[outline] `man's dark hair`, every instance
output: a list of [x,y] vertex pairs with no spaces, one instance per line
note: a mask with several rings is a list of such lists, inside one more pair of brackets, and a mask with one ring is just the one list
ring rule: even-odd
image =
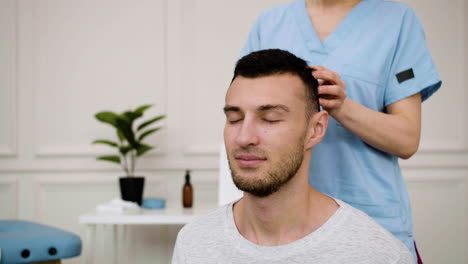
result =
[[309,68],[306,62],[302,59],[287,51],[276,49],[267,49],[253,52],[239,59],[236,65],[232,82],[236,77],[241,76],[247,78],[255,78],[288,73],[300,77],[305,85],[306,105],[306,116],[308,120],[315,111],[319,111],[318,92],[317,93],[318,84],[317,80],[313,77],[312,73],[313,69]]

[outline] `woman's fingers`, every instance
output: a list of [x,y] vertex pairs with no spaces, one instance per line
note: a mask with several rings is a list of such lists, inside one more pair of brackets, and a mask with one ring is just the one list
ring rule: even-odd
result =
[[344,91],[341,86],[335,85],[321,85],[318,87],[318,91],[319,95],[323,95],[325,94],[332,95],[336,96],[341,97],[344,92]]
[[319,96],[319,102],[322,107],[328,111],[339,108],[343,103],[347,96],[344,87],[340,85],[322,85],[324,86],[319,86],[318,90]]
[[324,80],[327,83],[335,84],[339,84],[342,82],[340,76],[335,72],[334,72],[327,70],[317,70],[312,73],[315,78],[318,79]]
[[326,109],[333,109],[338,107],[343,103],[338,100],[328,100],[324,98],[319,98],[319,101],[320,105]]
[[321,71],[326,70],[327,70],[325,67],[321,66],[309,66],[309,68],[311,68],[318,71],[319,70],[323,70]]
[[341,107],[346,98],[345,83],[341,79],[339,74],[328,69],[322,66],[311,66],[315,70],[311,73],[318,81],[319,86],[318,88],[319,98],[319,102],[322,107],[328,111],[332,111],[336,110]]

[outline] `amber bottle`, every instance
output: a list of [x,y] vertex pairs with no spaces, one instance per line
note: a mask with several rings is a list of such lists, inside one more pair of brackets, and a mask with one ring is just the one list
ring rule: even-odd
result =
[[186,208],[191,208],[193,204],[193,190],[192,186],[190,182],[190,171],[188,170],[186,170],[185,179],[185,183],[183,187],[182,194],[183,192],[183,207]]

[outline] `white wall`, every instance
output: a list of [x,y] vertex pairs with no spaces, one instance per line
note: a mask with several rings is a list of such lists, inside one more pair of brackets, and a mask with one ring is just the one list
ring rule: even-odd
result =
[[[78,225],[78,215],[93,210],[96,203],[106,201],[118,195],[117,178],[122,174],[114,165],[96,162],[94,158],[108,149],[89,145],[94,138],[111,136],[111,129],[96,122],[92,115],[99,110],[118,110],[146,103],[157,104],[150,114],[167,114],[163,130],[149,140],[160,147],[140,163],[139,170],[149,180],[144,195],[166,197],[170,206],[180,206],[180,192],[185,168],[193,169],[195,203],[216,203],[218,152],[224,120],[221,109],[235,60],[256,16],[263,9],[285,1],[275,0],[250,1],[190,0],[0,0],[0,218],[17,218],[38,221],[73,231],[84,236],[84,228]],[[467,96],[468,7],[466,1],[411,0],[406,2],[413,6],[423,21],[429,45],[443,80],[443,88],[423,105],[423,133],[420,151],[417,155],[402,164],[413,204],[416,236],[425,263],[468,263],[468,121]],[[168,228],[134,228],[131,235],[135,263],[168,263],[171,255],[171,244],[180,226]],[[83,258],[74,258],[63,263],[85,263]],[[100,263],[107,262],[102,254]]]

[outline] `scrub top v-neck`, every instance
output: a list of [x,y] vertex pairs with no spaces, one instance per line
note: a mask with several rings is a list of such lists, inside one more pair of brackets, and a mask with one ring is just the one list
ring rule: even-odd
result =
[[[364,0],[355,6],[328,37],[321,43],[307,13],[305,0],[298,0],[292,3],[280,5],[264,11],[257,19],[241,52],[241,57],[253,51],[268,49],[281,49],[286,50],[305,60],[311,66],[320,65],[338,73],[346,84],[347,97],[375,111],[385,112],[388,105],[420,92],[423,102],[441,87],[441,81],[425,41],[424,31],[419,20],[411,8],[400,2],[377,0]],[[309,183],[318,190],[326,194],[344,201],[365,212],[401,240],[414,253],[413,229],[410,202],[406,188],[396,156],[375,149],[353,134],[330,116],[326,135],[322,142],[314,148],[309,171]]]
[[309,15],[305,6],[305,1],[297,1],[292,8],[295,15],[295,21],[307,46],[312,53],[316,53],[317,57],[315,63],[319,63],[319,61],[323,60],[341,44],[352,30],[353,25],[359,24],[365,17],[367,12],[372,12],[373,7],[377,6],[375,2],[362,1],[352,8],[349,12],[331,33],[322,41],[320,39],[309,17]]

